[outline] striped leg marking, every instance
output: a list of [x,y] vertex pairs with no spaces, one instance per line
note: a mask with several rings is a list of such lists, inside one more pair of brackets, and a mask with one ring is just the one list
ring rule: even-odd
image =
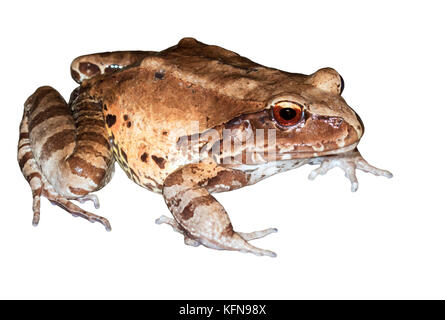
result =
[[245,175],[240,171],[220,167],[213,163],[201,163],[188,165],[172,173],[165,181],[163,189],[163,195],[166,203],[175,220],[163,216],[156,220],[157,224],[167,223],[176,231],[184,235],[184,240],[186,244],[194,246],[203,245],[209,248],[221,250],[232,250],[274,257],[276,256],[275,252],[258,248],[252,245],[247,241],[260,238],[277,231],[273,228],[250,233],[243,233],[234,231],[228,215],[222,206],[209,192],[235,189],[243,186],[247,183]]
[[33,220],[32,222],[35,227],[39,223],[40,217],[40,200],[42,193],[42,189],[44,184],[42,175],[40,169],[37,164],[33,156],[30,144],[28,128],[28,121],[26,116],[24,114],[20,127],[20,134],[18,146],[18,159],[19,165],[23,174],[25,178],[28,182],[31,188],[33,199]]
[[99,203],[97,196],[88,193],[98,190],[111,179],[114,163],[109,147],[103,122],[103,115],[94,103],[77,99],[70,107],[58,92],[50,87],[40,87],[25,103],[25,108],[20,128],[20,135],[18,145],[18,161],[22,172],[31,187],[33,199],[33,225],[38,225],[40,218],[40,199],[43,195],[51,202],[63,208],[74,216],[79,216],[93,222],[99,222],[104,225],[107,230],[111,230],[110,224],[106,218],[87,212],[74,204],[69,200],[76,200],[82,203],[90,199],[98,209]]

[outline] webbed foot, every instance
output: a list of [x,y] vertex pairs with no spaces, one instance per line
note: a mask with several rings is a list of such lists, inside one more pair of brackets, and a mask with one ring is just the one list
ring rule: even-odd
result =
[[[52,204],[57,205],[64,209],[70,213],[75,217],[80,217],[85,219],[93,223],[98,222],[104,226],[107,231],[111,231],[111,226],[107,218],[89,212],[79,207],[67,199],[61,196],[54,191],[56,190],[50,190],[53,189],[48,187],[44,189],[44,195]],[[94,202],[96,208],[97,208],[96,203],[93,199],[98,199],[96,198],[92,197],[88,197],[86,200],[84,196],[82,200],[75,199],[82,203],[88,200],[90,200]],[[33,222],[35,226],[38,224]]]

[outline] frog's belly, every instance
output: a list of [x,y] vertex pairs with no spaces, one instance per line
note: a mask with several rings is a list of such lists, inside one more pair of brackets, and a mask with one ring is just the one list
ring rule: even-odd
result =
[[162,193],[162,189],[164,181],[168,175],[180,167],[190,163],[190,159],[175,149],[175,147],[165,142],[157,144],[155,143],[147,143],[147,139],[135,139],[128,143],[121,143],[126,141],[120,141],[112,136],[110,140],[113,152],[114,158],[125,172],[129,178],[139,185],[153,192]]
[[201,156],[198,147],[202,145],[205,141],[196,146],[192,145],[189,136],[185,135],[182,128],[178,128],[178,124],[174,123],[169,126],[168,124],[155,121],[146,114],[139,114],[135,115],[129,108],[123,109],[116,116],[115,122],[113,126],[107,130],[114,157],[131,180],[143,187],[155,192],[161,193],[163,184],[167,176],[179,168],[190,163],[195,163],[199,161]]

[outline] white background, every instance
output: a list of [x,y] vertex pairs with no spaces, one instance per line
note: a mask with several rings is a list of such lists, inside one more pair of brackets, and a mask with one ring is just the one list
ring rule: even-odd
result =
[[[366,3],[355,1],[306,1],[302,4],[295,1],[155,1],[126,1],[6,1],[1,4],[1,120],[0,298],[132,298],[177,299],[250,298],[254,299],[371,298],[445,298],[444,144],[445,105],[444,100],[444,8],[440,1],[374,1]],[[69,63],[78,55],[95,52],[127,49],[160,50],[175,44],[184,36],[192,36],[205,43],[216,44],[235,51],[259,63],[288,71],[309,74],[324,66],[333,67],[343,75],[346,85],[343,95],[364,120],[366,132],[358,148],[370,163],[394,172],[392,180],[359,172],[360,189],[354,194],[349,191],[350,185],[338,168],[312,182],[305,179],[312,168],[308,166],[272,177],[256,185],[217,196],[229,213],[236,230],[249,231],[276,226],[280,231],[254,243],[258,246],[276,251],[279,257],[273,258],[184,246],[181,236],[168,227],[153,224],[161,214],[170,215],[161,197],[132,183],[118,166],[112,182],[98,193],[102,207],[96,211],[89,202],[82,207],[109,218],[114,231],[107,233],[101,225],[77,219],[42,199],[41,222],[37,228],[32,227],[31,192],[16,163],[16,145],[24,101],[39,85],[53,85],[67,98],[76,85],[70,78]]]

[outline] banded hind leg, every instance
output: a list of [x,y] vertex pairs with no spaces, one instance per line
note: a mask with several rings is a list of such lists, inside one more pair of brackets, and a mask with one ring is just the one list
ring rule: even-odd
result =
[[71,77],[78,83],[83,83],[81,82],[101,74],[108,74],[113,73],[131,65],[136,65],[149,55],[153,55],[155,52],[147,51],[116,51],[114,52],[108,52],[85,55],[75,58],[71,64]]
[[40,197],[45,197],[54,204],[58,205],[74,215],[82,217],[92,222],[98,221],[104,225],[107,230],[112,229],[107,219],[85,211],[69,200],[77,200],[81,202],[91,199],[98,208],[97,197],[88,193],[101,189],[111,178],[114,167],[114,162],[107,137],[103,116],[100,103],[93,101],[81,94],[73,94],[73,101],[68,105],[60,94],[51,87],[42,87],[37,89],[35,93],[29,97],[25,103],[23,118],[20,127],[20,136],[18,146],[18,162],[23,174],[31,187],[33,198],[33,224],[37,225],[40,218]]
[[174,230],[183,234],[185,243],[194,246],[203,245],[210,248],[222,250],[233,250],[274,257],[277,255],[271,251],[262,249],[252,246],[248,241],[260,238],[277,231],[274,227],[257,232],[245,233],[234,231],[228,215],[224,208],[210,193],[233,190],[246,185],[247,181],[245,174],[241,171],[218,166],[215,162],[208,161],[200,163],[188,165],[177,170],[166,178],[163,188],[163,194],[166,204],[173,215],[174,219],[163,216],[155,221],[159,224],[165,223],[172,226]]

